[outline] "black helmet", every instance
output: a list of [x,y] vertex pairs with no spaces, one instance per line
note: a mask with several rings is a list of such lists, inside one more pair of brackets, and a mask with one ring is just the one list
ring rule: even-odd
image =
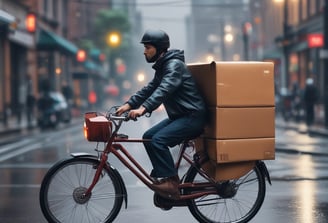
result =
[[161,30],[147,30],[144,34],[141,40],[141,43],[146,44],[150,44],[154,46],[159,52],[166,51],[170,46],[169,36],[163,31]]

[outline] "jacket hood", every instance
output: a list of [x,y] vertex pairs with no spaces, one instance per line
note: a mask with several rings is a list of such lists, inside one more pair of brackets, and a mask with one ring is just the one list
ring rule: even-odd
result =
[[181,61],[185,62],[184,50],[175,49],[171,49],[173,50],[169,50],[161,57],[160,57],[152,67],[156,70],[160,68],[162,65],[164,63],[168,60],[175,59],[181,60]]

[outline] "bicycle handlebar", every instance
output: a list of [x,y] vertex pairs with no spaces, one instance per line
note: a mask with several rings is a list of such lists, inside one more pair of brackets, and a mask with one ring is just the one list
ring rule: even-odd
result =
[[131,119],[130,118],[126,116],[120,116],[113,114],[109,114],[108,118],[111,120],[123,121],[127,121]]

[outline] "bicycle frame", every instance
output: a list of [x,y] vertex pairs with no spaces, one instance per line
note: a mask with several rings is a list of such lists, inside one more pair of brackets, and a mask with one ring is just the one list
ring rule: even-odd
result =
[[[131,139],[119,138],[117,133],[121,125],[123,120],[121,118],[118,123],[114,122],[115,128],[103,151],[101,151],[100,160],[100,164],[97,169],[95,176],[91,184],[85,194],[86,195],[90,194],[92,190],[98,181],[101,174],[102,170],[107,163],[108,156],[111,152],[115,156],[139,179],[149,188],[152,189],[152,184],[156,182],[139,163],[133,157],[121,143],[140,143],[149,142],[149,140],[141,139]],[[205,178],[209,179],[209,183],[180,183],[179,188],[184,189],[188,188],[197,191],[191,194],[185,195],[181,195],[179,200],[183,200],[192,199],[206,195],[212,194],[216,194],[217,190],[215,186],[215,181],[210,178],[206,173],[199,168],[197,168],[200,174]],[[186,149],[189,145],[188,146],[189,141],[187,140],[180,145],[180,149],[178,158],[175,165],[178,170],[183,159],[187,161],[191,165],[195,166],[195,162],[188,157],[185,153]]]

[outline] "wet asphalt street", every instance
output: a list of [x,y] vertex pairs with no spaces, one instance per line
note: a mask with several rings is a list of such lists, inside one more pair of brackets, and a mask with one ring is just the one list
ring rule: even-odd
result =
[[[272,187],[267,182],[267,195],[260,211],[251,222],[260,223],[274,223],[278,222],[291,223],[307,223],[311,222],[318,223],[328,222],[328,174],[328,156],[323,154],[307,153],[296,153],[298,147],[308,151],[323,149],[328,143],[326,137],[313,137],[289,129],[277,129],[276,133],[278,150],[274,161],[266,161],[272,180]],[[16,136],[10,136],[5,139],[1,139],[0,148],[0,223],[42,223],[46,222],[41,212],[38,201],[40,184],[47,170],[57,161],[67,156],[72,152],[93,152],[95,145],[83,139],[82,126],[79,122],[68,126],[61,126],[56,130],[49,130],[43,131],[35,130],[22,136],[19,141]],[[152,223],[183,222],[196,222],[190,213],[187,207],[181,207],[166,211],[156,208],[153,204],[153,193],[147,188],[121,164],[114,158],[110,156],[110,161],[120,172],[128,189],[128,209],[123,207],[115,222],[125,223],[132,222]],[[140,122],[131,122],[127,124],[124,130],[127,134],[137,137],[157,120],[140,119]],[[139,160],[147,170],[151,169],[149,160],[143,148],[133,144],[129,150],[135,158]],[[291,147],[296,150],[286,150]]]

